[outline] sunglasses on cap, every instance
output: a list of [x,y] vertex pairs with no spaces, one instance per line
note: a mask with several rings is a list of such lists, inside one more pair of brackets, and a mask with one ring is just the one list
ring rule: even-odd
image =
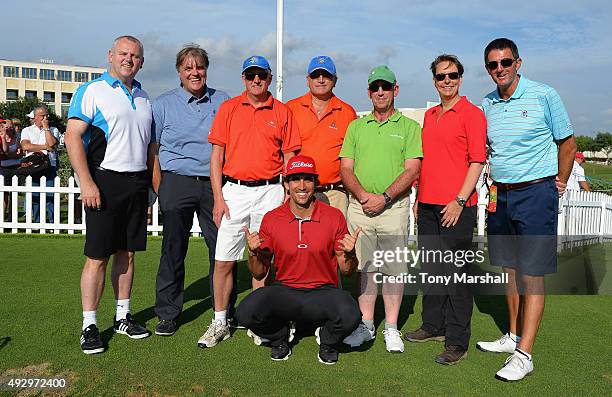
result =
[[317,79],[322,76],[325,78],[329,79],[333,79],[333,75],[327,71],[323,69],[319,69],[315,70],[309,74],[309,78],[315,80],[313,79]]
[[[499,61],[499,62],[503,68],[507,68],[511,66],[515,61],[515,59],[509,58],[505,58]],[[488,70],[494,70],[498,68],[498,61],[490,61],[485,64]]]
[[245,71],[244,74],[245,79],[249,81],[253,81],[255,78],[255,76],[258,76],[260,80],[266,80],[270,74],[266,71],[261,71],[257,72],[251,71]]
[[383,91],[390,91],[394,88],[394,84],[386,81],[376,81],[371,83],[368,87],[369,91],[373,92],[377,92],[381,87]]
[[449,73],[443,73],[435,74],[435,76],[434,76],[437,81],[444,81],[448,75],[449,80],[456,80],[460,78],[458,77],[461,77],[458,72],[451,72]]

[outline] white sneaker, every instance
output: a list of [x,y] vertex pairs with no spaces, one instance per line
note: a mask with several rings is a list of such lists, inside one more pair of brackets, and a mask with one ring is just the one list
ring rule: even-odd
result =
[[491,342],[486,342],[478,341],[476,347],[480,350],[486,352],[504,353],[502,352],[513,354],[518,344],[512,339],[508,333],[507,333],[499,339]]
[[348,345],[352,347],[356,347],[360,346],[365,342],[375,339],[375,330],[370,330],[362,321],[357,328],[348,336],[343,340],[343,343]]
[[383,332],[385,342],[387,351],[391,353],[404,353],[404,344],[401,338],[402,335],[400,331],[396,329],[385,329]]
[[269,343],[270,342],[268,339],[261,337],[260,337],[254,333],[249,329],[247,331],[247,336],[251,337],[253,339],[253,343],[258,346],[260,346],[265,343]]
[[517,381],[523,379],[525,376],[530,375],[533,370],[533,362],[525,357],[519,352],[516,352],[510,356],[506,359],[504,367],[496,373],[495,377],[496,379],[508,382],[511,381]]
[[204,348],[208,348],[216,346],[218,343],[227,339],[230,337],[230,332],[229,327],[226,323],[225,325],[219,320],[213,320],[210,325],[206,331],[200,338],[197,343],[199,347]]

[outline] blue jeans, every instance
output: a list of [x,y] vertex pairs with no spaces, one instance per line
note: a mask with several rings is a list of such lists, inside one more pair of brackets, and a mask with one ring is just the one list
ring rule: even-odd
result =
[[[46,170],[40,175],[33,177],[32,186],[40,186],[40,176],[46,176],[46,187],[54,187],[54,179],[57,174],[57,170],[55,167],[51,167]],[[32,220],[36,223],[40,221],[40,193],[32,193]],[[52,222],[54,215],[54,205],[53,201],[54,193],[46,193],[46,222]]]

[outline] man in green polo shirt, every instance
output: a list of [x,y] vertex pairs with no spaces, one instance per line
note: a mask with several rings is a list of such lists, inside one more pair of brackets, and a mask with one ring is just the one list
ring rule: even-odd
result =
[[374,319],[374,309],[380,282],[385,308],[385,329],[383,333],[387,351],[400,354],[405,349],[396,325],[403,294],[403,283],[386,283],[381,275],[396,275],[407,272],[406,262],[398,261],[381,263],[372,259],[374,251],[394,251],[398,248],[403,249],[408,244],[409,194],[410,187],[419,173],[422,154],[421,139],[421,128],[417,122],[404,116],[394,108],[394,98],[400,93],[395,75],[387,66],[381,65],[373,69],[368,78],[368,94],[374,107],[370,115],[353,121],[348,128],[341,152],[341,176],[344,185],[351,194],[347,215],[348,227],[352,231],[361,226],[363,232],[357,243],[357,253],[359,260],[359,283],[360,287],[358,300],[362,315],[362,324],[343,342],[353,347],[375,338]]

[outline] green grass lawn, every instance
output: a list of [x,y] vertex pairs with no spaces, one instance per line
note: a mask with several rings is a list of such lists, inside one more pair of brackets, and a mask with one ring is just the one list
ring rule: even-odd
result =
[[585,174],[587,178],[591,178],[593,180],[589,180],[592,189],[599,190],[605,190],[612,191],[612,166],[608,165],[597,164],[589,163],[584,163],[583,166],[585,170]]
[[[495,380],[493,376],[507,356],[482,353],[475,348],[476,340],[497,338],[501,333],[497,325],[505,322],[505,299],[496,295],[476,299],[472,324],[472,342],[467,360],[453,367],[440,366],[432,360],[444,348],[440,343],[406,344],[406,353],[393,355],[385,351],[380,322],[376,342],[355,351],[343,352],[336,366],[318,364],[315,337],[305,337],[294,348],[292,357],[286,362],[271,362],[268,348],[255,346],[241,329],[230,339],[211,349],[199,349],[195,343],[209,323],[212,315],[209,299],[206,252],[202,240],[192,239],[187,261],[186,302],[182,326],[174,336],[168,338],[153,336],[143,340],[132,340],[111,331],[114,303],[109,279],[98,315],[98,324],[109,349],[103,354],[88,356],[82,353],[79,346],[81,315],[79,284],[82,262],[83,237],[0,235],[2,254],[0,268],[0,375],[35,377],[61,375],[70,379],[69,395],[117,395],[140,396],[148,395],[299,396],[347,395],[368,396],[525,395],[551,396],[574,395],[607,396],[612,394],[612,309],[612,296],[550,296],[534,353],[535,372],[521,383],[508,384]],[[131,313],[152,330],[157,322],[154,314],[155,282],[161,243],[160,238],[150,238],[147,252],[138,254]],[[400,325],[405,332],[420,326],[421,299],[405,296]],[[249,279],[241,262],[241,298],[248,293]]]

